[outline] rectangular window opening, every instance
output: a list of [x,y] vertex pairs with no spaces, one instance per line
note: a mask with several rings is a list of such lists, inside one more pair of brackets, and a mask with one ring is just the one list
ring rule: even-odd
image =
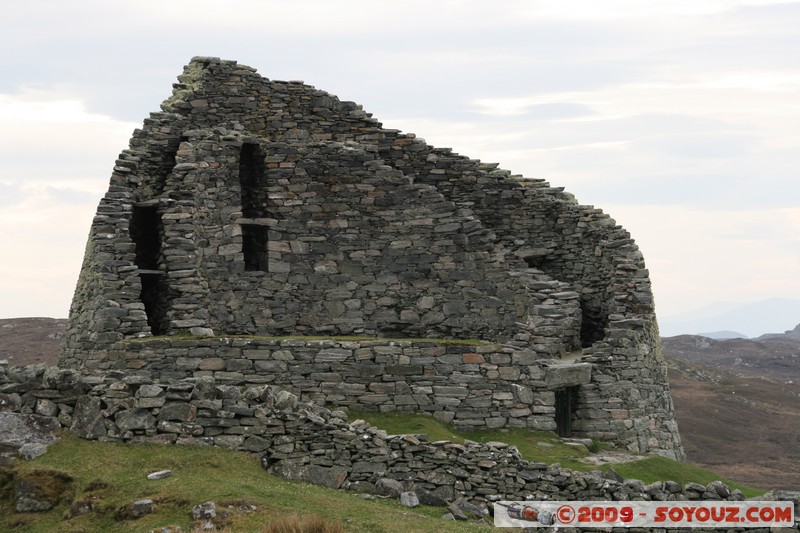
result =
[[161,218],[156,205],[133,206],[129,231],[132,240],[135,246],[135,263],[139,270],[142,289],[140,295],[140,299],[144,306],[148,324],[153,335],[163,334],[168,328],[167,313],[169,306],[168,287],[163,272],[159,272],[159,267],[163,229]]
[[[241,148],[239,166],[239,176],[241,191],[242,216],[247,219],[257,219],[267,217],[267,207],[268,195],[265,168],[265,157],[258,143],[244,143]],[[246,271],[268,271],[268,227],[256,224],[242,224],[242,248]]]
[[255,225],[243,224],[242,229],[243,251],[246,271],[268,271],[268,252],[267,248],[268,238],[268,228],[260,225]]
[[157,269],[161,250],[161,220],[156,206],[133,206],[129,230],[130,236],[135,245],[135,263],[139,269],[153,270]]
[[268,194],[265,173],[265,157],[259,145],[255,143],[244,143],[241,149],[239,167],[239,176],[241,191],[242,214],[244,218],[262,218],[266,216]]

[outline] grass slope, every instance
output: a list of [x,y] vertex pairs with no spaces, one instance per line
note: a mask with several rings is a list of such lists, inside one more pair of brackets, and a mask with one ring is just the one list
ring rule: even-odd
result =
[[[251,454],[208,447],[140,445],[86,441],[68,435],[51,447],[46,455],[31,461],[18,461],[14,469],[21,472],[45,469],[63,472],[74,478],[72,499],[68,498],[51,511],[42,513],[15,513],[7,491],[0,503],[0,531],[39,532],[107,532],[144,531],[175,524],[187,532],[192,530],[191,511],[193,506],[206,501],[214,501],[220,511],[231,505],[228,527],[235,532],[260,532],[270,523],[292,515],[315,514],[334,524],[342,524],[346,531],[391,533],[408,531],[435,532],[445,530],[459,532],[479,531],[480,527],[468,524],[442,521],[445,509],[422,506],[410,510],[391,500],[365,500],[357,495],[277,478],[265,472]],[[135,520],[117,521],[114,517],[119,509],[130,502],[146,498],[154,499],[158,512]],[[87,514],[65,520],[71,499],[92,502],[95,509]],[[173,470],[172,476],[161,480],[147,481],[146,474],[163,469]],[[250,504],[256,506],[254,511],[248,510]]]
[[[13,469],[19,473],[50,469],[74,478],[71,492],[54,510],[43,513],[15,513],[10,488],[0,486],[0,531],[39,532],[61,531],[66,533],[144,531],[177,524],[185,531],[191,531],[191,507],[206,501],[215,501],[219,510],[229,513],[226,526],[237,532],[261,532],[267,525],[294,515],[307,516],[314,514],[333,524],[342,524],[346,531],[386,533],[410,531],[426,532],[447,531],[462,532],[482,530],[480,526],[441,520],[445,509],[421,506],[410,510],[391,500],[365,500],[357,495],[277,478],[266,473],[252,454],[207,447],[140,445],[86,441],[67,434],[43,456],[31,461],[18,461]],[[587,471],[598,467],[579,461],[590,453],[586,448],[567,445],[551,433],[518,429],[471,432],[460,432],[427,416],[413,414],[351,413],[351,419],[362,418],[392,434],[409,433],[426,434],[430,440],[474,441],[478,442],[501,441],[517,446],[525,459]],[[646,457],[641,460],[613,466],[622,476],[649,482],[660,480],[707,482],[721,478],[709,470],[659,457]],[[117,520],[115,516],[120,508],[134,501],[147,498],[154,499],[158,512],[135,520]],[[72,501],[90,502],[94,509],[86,514],[66,519]],[[166,469],[172,470],[173,476],[161,480],[147,481],[147,473]],[[762,492],[721,479],[733,488],[739,488],[748,496],[757,496]]]

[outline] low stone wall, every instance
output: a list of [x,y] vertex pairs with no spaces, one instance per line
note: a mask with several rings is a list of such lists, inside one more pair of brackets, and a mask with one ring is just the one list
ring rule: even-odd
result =
[[[220,383],[235,385],[270,383],[323,405],[330,404],[358,410],[403,411],[424,412],[462,429],[524,427],[552,431],[556,430],[555,390],[573,387],[574,404],[570,416],[574,436],[599,439],[636,452],[657,453],[679,460],[684,458],[677,435],[670,398],[660,385],[667,380],[665,364],[653,357],[638,357],[647,345],[631,326],[608,328],[616,343],[597,342],[592,348],[570,354],[546,351],[557,344],[547,341],[548,326],[539,326],[543,341],[528,349],[484,343],[466,345],[440,340],[311,340],[299,338],[282,340],[254,337],[181,337],[145,338],[117,343],[103,357],[103,370],[115,369],[144,374],[154,379],[179,379],[189,377],[212,377]],[[561,321],[565,306],[552,299],[553,305],[538,308],[549,313],[541,321]],[[620,404],[620,395],[629,395],[636,403]],[[561,295],[568,303],[570,293]]]
[[99,375],[83,375],[73,370],[35,366],[9,368],[0,364],[0,411],[7,417],[16,412],[42,422],[57,423],[83,438],[110,441],[212,445],[251,452],[260,456],[264,467],[274,474],[338,488],[379,493],[392,485],[415,491],[423,503],[440,504],[462,498],[484,506],[498,500],[742,500],[742,494],[717,481],[705,485],[667,481],[647,485],[637,480],[619,481],[602,477],[599,473],[579,473],[522,459],[516,448],[500,442],[481,444],[469,441],[459,444],[447,441],[429,442],[424,435],[390,435],[361,421],[348,423],[343,410],[330,410],[310,402],[300,402],[295,395],[268,384],[241,386],[226,385],[209,376],[162,382],[114,371]]
[[121,342],[108,356],[121,369],[146,374],[155,379],[213,378],[216,383],[232,385],[274,384],[321,405],[331,404],[358,410],[403,411],[429,413],[437,419],[463,429],[514,427],[556,430],[554,389],[590,383],[592,365],[544,358],[535,352],[488,344],[460,345],[443,342],[381,339],[362,341],[240,338],[164,339]]
[[[666,381],[666,366],[657,352],[640,357],[651,342],[643,338],[644,328],[635,329],[629,322],[618,328],[613,321],[608,330],[615,342],[598,341],[593,347],[569,353],[547,351],[557,345],[547,341],[548,326],[537,327],[545,341],[530,348],[476,342],[472,345],[443,340],[402,340],[379,339],[342,341],[335,337],[318,340],[299,338],[281,340],[263,337],[148,337],[117,342],[102,356],[102,364],[92,370],[124,370],[157,379],[180,379],[188,377],[212,377],[219,382],[232,385],[270,383],[323,405],[330,404],[360,410],[424,412],[462,429],[521,427],[556,431],[556,390],[571,388],[571,411],[560,420],[570,419],[573,436],[602,440],[638,453],[656,453],[681,461],[684,457],[674,419],[671,399],[662,386]],[[552,299],[553,305],[542,305],[543,321],[562,321],[565,306]],[[557,293],[568,302],[571,293]],[[629,397],[631,402],[621,402],[621,397]]]

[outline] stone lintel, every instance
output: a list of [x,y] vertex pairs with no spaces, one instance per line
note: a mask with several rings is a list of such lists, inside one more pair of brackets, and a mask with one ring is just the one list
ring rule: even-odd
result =
[[545,383],[547,388],[551,390],[565,387],[569,387],[583,385],[590,383],[592,367],[591,363],[575,363],[571,364],[553,364],[545,368]]

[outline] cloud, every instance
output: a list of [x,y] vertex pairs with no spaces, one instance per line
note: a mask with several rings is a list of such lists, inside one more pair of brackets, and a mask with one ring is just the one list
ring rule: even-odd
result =
[[21,201],[24,196],[18,183],[14,183],[8,184],[0,183],[0,207],[12,205]]
[[522,117],[526,119],[555,120],[590,116],[596,113],[591,107],[582,104],[566,102],[539,103],[540,99],[533,97],[528,98],[481,98],[474,101],[474,105],[480,108],[482,114],[500,117]]
[[66,317],[79,272],[82,256],[94,211],[94,206],[88,204],[70,205],[55,205],[26,203],[18,206],[0,208],[0,248],[3,252],[3,259],[0,264],[0,316],[4,317],[27,316],[41,316]]
[[697,303],[724,300],[748,302],[761,300],[771,295],[793,298],[800,298],[800,261],[797,252],[800,242],[800,208],[735,210],[707,212],[700,206],[693,208],[677,206],[633,206],[625,204],[608,204],[603,206],[616,220],[630,231],[643,252],[649,268],[658,311],[665,315],[677,314],[698,307]]
[[660,152],[676,158],[701,159],[712,159],[725,158],[734,159],[742,157],[748,150],[753,149],[758,142],[756,135],[733,132],[706,132],[702,133],[684,132],[678,134],[658,135],[635,142],[634,149],[652,150]]
[[66,316],[79,270],[86,237],[97,202],[106,188],[116,155],[125,147],[134,126],[88,110],[83,102],[55,91],[23,90],[16,94],[0,94],[0,120],[4,126],[0,132],[0,243],[4,259],[0,264],[0,316]]
[[[448,122],[421,118],[386,120],[387,125],[416,133],[433,145],[450,147],[466,155],[478,154],[485,162],[498,162],[502,167],[532,178],[543,178],[576,194],[580,201],[596,205],[627,203],[634,205],[702,205],[714,210],[763,206],[776,207],[794,205],[793,191],[800,193],[800,185],[793,175],[797,166],[778,163],[799,159],[789,146],[766,149],[774,139],[764,138],[757,128],[728,123],[711,117],[658,113],[627,116],[606,116],[597,112],[580,117],[547,121],[531,120],[526,114],[509,117],[480,117],[475,121]],[[764,159],[764,153],[773,153],[774,157]]]
[[[15,261],[0,264],[4,301],[34,302],[14,287],[30,287],[46,307],[60,297],[58,316],[64,316],[96,200],[105,191],[113,163],[134,130],[169,94],[169,86],[193,55],[211,55],[240,60],[271,79],[299,79],[362,105],[387,126],[419,134],[431,143],[564,187],[585,203],[603,206],[634,234],[657,274],[662,300],[721,300],[725,282],[742,290],[768,267],[788,288],[797,274],[797,243],[781,232],[777,220],[796,231],[798,214],[784,215],[800,196],[800,127],[796,96],[800,87],[800,4],[763,0],[597,0],[407,1],[401,5],[369,0],[295,0],[232,0],[221,7],[210,0],[145,0],[130,2],[40,0],[21,4],[0,19],[0,48],[14,51],[0,57],[0,248],[14,250]],[[50,297],[50,278],[67,287]],[[37,247],[51,242],[58,248],[48,253]],[[722,274],[716,278],[705,267],[713,264]],[[718,258],[733,262],[730,270]]]
[[745,6],[760,6],[780,3],[773,0],[706,0],[701,2],[696,0],[672,0],[668,2],[664,2],[641,0],[606,0],[601,3],[590,0],[572,0],[567,7],[562,0],[544,0],[534,4],[533,11],[541,15],[555,18],[588,19],[598,20],[617,19],[648,19],[661,17],[718,15]]
[[54,203],[65,205],[96,205],[100,198],[96,195],[89,192],[66,187],[46,187],[46,197]]
[[116,155],[125,147],[136,124],[118,121],[107,116],[89,112],[81,101],[44,91],[27,90],[17,94],[0,94],[0,118],[4,126],[0,132],[0,180],[7,183],[42,184],[98,192],[106,187]]

